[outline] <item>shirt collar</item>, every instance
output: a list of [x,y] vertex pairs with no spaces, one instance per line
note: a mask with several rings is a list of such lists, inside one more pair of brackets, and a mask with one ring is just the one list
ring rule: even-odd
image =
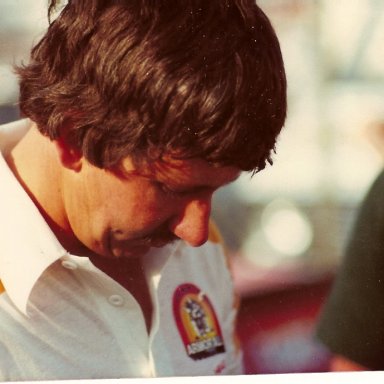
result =
[[[0,227],[0,278],[9,297],[22,313],[27,314],[27,303],[33,287],[45,269],[68,252],[61,245],[33,202],[21,186],[9,168],[2,155],[0,155],[0,178],[1,182],[0,195],[0,210],[1,214]],[[0,142],[2,151],[6,151],[8,146],[14,145],[28,130],[28,125],[24,121],[0,127]]]

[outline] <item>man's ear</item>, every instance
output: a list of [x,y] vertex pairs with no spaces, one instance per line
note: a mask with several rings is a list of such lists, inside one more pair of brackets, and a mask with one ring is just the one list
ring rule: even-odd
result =
[[60,161],[63,167],[70,169],[76,172],[80,171],[82,166],[83,158],[81,151],[72,145],[67,142],[64,137],[60,137],[53,141],[55,145],[58,155]]

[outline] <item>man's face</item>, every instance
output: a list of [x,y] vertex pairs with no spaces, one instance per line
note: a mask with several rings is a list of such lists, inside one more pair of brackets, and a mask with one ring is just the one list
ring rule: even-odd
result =
[[142,255],[148,251],[150,247],[160,247],[178,238],[182,239],[193,246],[200,246],[208,239],[208,226],[213,192],[220,187],[233,181],[239,176],[240,170],[232,167],[216,167],[205,161],[196,159],[186,160],[178,160],[170,158],[143,166],[137,169],[128,157],[122,163],[122,172],[114,172],[103,170],[93,166],[83,159],[81,168],[78,172],[68,171],[70,175],[63,184],[64,204],[68,225],[76,238],[92,251],[100,255],[113,258],[122,257],[133,257]]

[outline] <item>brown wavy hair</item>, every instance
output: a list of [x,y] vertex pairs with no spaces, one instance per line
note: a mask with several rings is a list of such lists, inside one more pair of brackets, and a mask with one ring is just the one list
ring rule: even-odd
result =
[[[176,152],[180,158],[198,157],[220,165],[231,165],[247,171],[259,171],[270,161],[278,135],[286,118],[286,81],[284,67],[278,40],[269,20],[253,0],[69,0],[67,4],[50,24],[47,32],[32,50],[29,63],[16,69],[20,79],[20,108],[23,114],[35,121],[43,134],[55,139],[62,135],[62,128],[66,127],[66,137],[94,165],[104,168],[116,166],[126,155],[139,160]],[[55,11],[58,0],[50,2],[49,12]]]

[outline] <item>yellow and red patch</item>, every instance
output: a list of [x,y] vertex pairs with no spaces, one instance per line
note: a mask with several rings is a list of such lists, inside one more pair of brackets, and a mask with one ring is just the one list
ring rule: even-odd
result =
[[188,356],[195,360],[205,358],[216,354],[225,352],[225,348],[220,325],[213,307],[208,297],[195,285],[190,283],[186,283],[177,287],[173,296],[173,310],[176,323]]

